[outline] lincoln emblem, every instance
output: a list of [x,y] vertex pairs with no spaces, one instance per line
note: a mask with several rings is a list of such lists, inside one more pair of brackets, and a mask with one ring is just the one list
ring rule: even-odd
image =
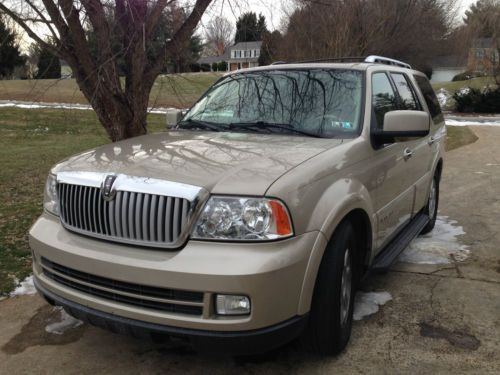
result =
[[114,199],[115,195],[115,191],[113,188],[113,184],[117,176],[113,175],[107,175],[103,183],[101,188],[101,192],[102,196],[105,201],[111,201]]

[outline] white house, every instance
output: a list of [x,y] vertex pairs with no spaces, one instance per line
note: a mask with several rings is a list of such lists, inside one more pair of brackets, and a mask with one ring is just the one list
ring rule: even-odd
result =
[[262,41],[255,41],[251,42],[241,42],[229,47],[229,56],[227,61],[228,65],[228,70],[231,71],[250,67],[254,67],[258,66],[258,61],[261,51]]

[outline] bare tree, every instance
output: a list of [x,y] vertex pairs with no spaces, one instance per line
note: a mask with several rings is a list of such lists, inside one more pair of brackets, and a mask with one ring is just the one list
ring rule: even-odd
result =
[[205,38],[207,43],[208,53],[215,56],[222,56],[227,48],[232,44],[234,28],[231,22],[225,18],[221,16],[217,16],[212,18],[206,27],[206,31]]
[[491,45],[485,51],[483,59],[489,67],[497,85],[500,85],[500,0],[479,0],[466,11],[464,20],[467,29],[472,38],[484,38],[491,39]]
[[281,46],[281,52],[278,57],[287,60],[296,60],[345,56],[365,56],[371,54],[379,54],[407,60],[422,69],[424,68],[430,58],[440,53],[441,43],[451,30],[455,14],[455,0],[323,0],[319,1],[307,0],[298,0],[298,6],[290,16]]
[[[212,0],[193,0],[193,3],[183,2],[183,6],[188,5],[190,10],[180,24],[172,29],[171,38],[157,41],[157,31],[166,12],[177,6],[177,0],[151,0],[147,1],[123,0],[0,0],[0,11],[11,17],[36,42],[67,62],[71,68],[81,91],[92,106],[111,139],[115,141],[147,133],[147,110],[150,92],[155,80],[165,66],[168,58],[172,56],[177,47],[182,45],[189,39]],[[86,31],[90,27],[93,31],[97,44],[97,54],[92,53]],[[125,61],[126,72],[124,82],[119,78],[118,60]],[[50,35],[51,43],[41,36],[39,31],[42,27],[46,28]],[[116,39],[120,41],[121,48],[117,51],[113,43]]]

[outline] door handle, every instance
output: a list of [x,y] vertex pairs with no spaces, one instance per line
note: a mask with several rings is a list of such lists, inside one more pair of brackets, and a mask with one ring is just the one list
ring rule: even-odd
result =
[[435,138],[431,136],[428,141],[429,146],[430,146],[434,144],[436,140]]
[[403,152],[403,156],[405,161],[406,161],[413,156],[413,151],[408,148],[406,148]]

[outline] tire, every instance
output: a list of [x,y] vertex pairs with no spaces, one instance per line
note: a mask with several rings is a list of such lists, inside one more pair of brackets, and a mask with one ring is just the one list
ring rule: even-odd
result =
[[[322,260],[318,273],[314,291],[308,325],[302,337],[302,342],[306,349],[321,355],[333,355],[338,353],[346,347],[351,334],[355,288],[357,278],[356,265],[356,242],[353,228],[350,222],[346,221],[340,224],[329,243]],[[342,288],[343,278],[345,289]],[[344,290],[344,298],[341,297]],[[345,301],[348,295],[349,300]]]
[[424,214],[425,214],[429,217],[429,221],[425,227],[422,230],[420,234],[426,234],[432,231],[435,225],[438,210],[439,198],[439,177],[437,171],[433,178],[431,185],[429,189],[429,195],[427,204],[424,210]]

